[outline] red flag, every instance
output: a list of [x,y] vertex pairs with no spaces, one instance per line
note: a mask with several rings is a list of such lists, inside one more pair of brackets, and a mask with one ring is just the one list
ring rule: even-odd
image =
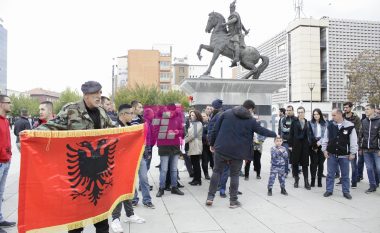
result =
[[60,230],[69,230],[93,224],[108,218],[114,208],[120,201],[132,198],[134,187],[135,176],[138,171],[139,162],[144,150],[144,129],[142,125],[109,129],[64,131],[29,131],[21,137],[21,161],[19,191],[18,229],[20,233],[27,232],[56,232]]

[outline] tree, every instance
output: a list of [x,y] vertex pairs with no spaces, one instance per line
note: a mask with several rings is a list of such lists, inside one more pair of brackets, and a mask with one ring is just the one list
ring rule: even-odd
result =
[[12,104],[11,116],[19,116],[20,114],[21,109],[27,109],[30,115],[34,116],[38,116],[39,114],[39,101],[36,99],[29,97],[31,96],[23,95],[17,96],[13,94],[10,97]]
[[115,97],[115,103],[116,107],[124,103],[131,103],[131,101],[136,100],[140,101],[144,105],[164,105],[170,103],[180,103],[186,109],[189,105],[188,100],[186,96],[183,92],[179,91],[174,91],[162,92],[158,87],[154,86],[136,85],[132,87],[123,87],[117,90]]
[[353,102],[359,103],[362,102],[366,102],[378,105],[380,104],[380,51],[372,50],[365,50],[359,54],[357,58],[354,59],[347,63],[346,67],[348,71],[348,99]]
[[78,92],[77,90],[71,90],[70,88],[66,88],[60,95],[59,99],[53,103],[54,107],[54,112],[57,113],[59,112],[64,105],[68,103],[73,102],[79,101],[82,97]]

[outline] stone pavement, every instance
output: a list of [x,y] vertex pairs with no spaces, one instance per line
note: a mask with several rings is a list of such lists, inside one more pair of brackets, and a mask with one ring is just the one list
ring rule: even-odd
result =
[[[173,195],[167,191],[161,199],[155,197],[158,187],[158,169],[154,167],[160,160],[155,153],[149,176],[150,182],[155,187],[151,193],[156,209],[147,209],[140,204],[134,209],[136,214],[146,219],[146,224],[123,223],[124,232],[137,233],[244,233],[288,232],[290,233],[305,232],[309,233],[316,232],[336,233],[341,232],[350,233],[371,232],[375,233],[380,232],[380,190],[372,194],[363,193],[369,187],[366,179],[358,184],[358,188],[351,190],[353,200],[347,200],[342,196],[341,187],[337,185],[333,196],[326,198],[322,196],[325,191],[325,182],[322,188],[314,188],[310,191],[303,188],[303,179],[300,180],[300,188],[296,189],[292,186],[293,178],[286,178],[286,185],[289,196],[281,195],[278,181],[274,182],[273,197],[266,196],[269,173],[269,148],[273,143],[272,139],[268,139],[264,144],[264,152],[262,156],[262,179],[257,181],[255,174],[251,171],[250,181],[240,180],[240,190],[244,194],[238,197],[242,204],[242,208],[228,209],[229,203],[228,198],[223,199],[217,196],[212,207],[206,207],[205,203],[209,182],[202,178],[202,186],[193,187],[187,184],[191,180],[186,172],[180,172],[181,182],[186,185],[182,190],[186,192],[184,196]],[[12,163],[6,186],[3,207],[4,216],[11,221],[17,220],[18,192],[18,185],[20,156],[15,146]],[[85,233],[95,233],[94,226],[85,228]],[[5,231],[12,233],[17,232],[17,228],[10,228]],[[179,167],[183,166],[183,161],[179,161]]]

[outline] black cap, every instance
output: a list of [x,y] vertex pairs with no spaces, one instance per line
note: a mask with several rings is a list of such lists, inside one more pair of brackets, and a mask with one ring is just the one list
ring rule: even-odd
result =
[[81,89],[84,95],[85,94],[93,93],[97,92],[102,89],[102,88],[101,84],[95,81],[88,81],[83,84],[82,83]]

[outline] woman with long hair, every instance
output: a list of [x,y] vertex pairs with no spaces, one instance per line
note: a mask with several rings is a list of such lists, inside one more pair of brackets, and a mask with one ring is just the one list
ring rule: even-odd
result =
[[315,187],[315,182],[317,171],[318,169],[318,187],[322,187],[322,180],[324,165],[325,158],[321,149],[321,142],[323,137],[326,130],[327,124],[323,117],[322,113],[320,109],[317,108],[313,110],[312,119],[309,123],[309,132],[310,154],[311,162],[310,166],[311,180],[311,187]]

